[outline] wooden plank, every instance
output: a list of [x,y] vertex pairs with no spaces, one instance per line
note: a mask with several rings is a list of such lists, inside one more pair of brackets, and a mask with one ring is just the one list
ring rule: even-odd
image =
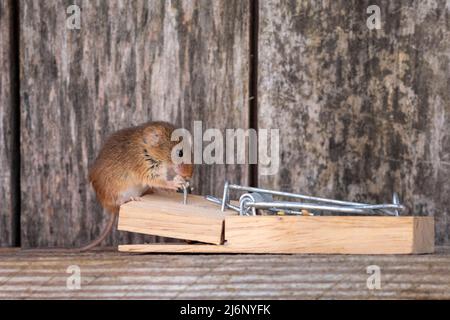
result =
[[216,254],[223,253],[241,253],[234,250],[227,244],[222,245],[200,244],[135,244],[130,245],[119,245],[118,248],[119,252],[134,253],[212,253]]
[[281,217],[267,216],[253,217],[227,216],[225,220],[225,245],[218,246],[208,245],[128,245],[120,246],[118,251],[141,253],[149,252],[164,253],[241,253],[306,254],[421,254],[434,252],[434,221],[432,217],[336,217],[332,216],[314,217]]
[[[12,174],[13,136],[13,131],[12,115],[13,101],[11,81],[13,63],[11,54],[12,46],[11,36],[12,18],[12,1],[0,1],[0,84],[0,205],[0,247],[13,245],[15,234],[13,204]],[[20,165],[16,163],[17,169]]]
[[434,217],[365,217],[355,216],[287,217],[275,217],[271,216],[251,217],[229,216],[226,220],[225,237],[229,245],[242,252],[265,253],[314,253],[337,254],[407,254],[432,253],[434,249]]
[[[98,251],[79,254],[65,254],[55,252],[51,254],[35,253],[20,254],[0,252],[0,275],[2,282],[0,289],[0,299],[209,299],[231,300],[236,299],[446,299],[450,299],[450,247],[437,248],[438,253],[427,255],[385,255],[381,256],[365,255],[225,255],[173,254],[154,257],[138,254]],[[66,271],[69,265],[77,265],[81,267],[81,289],[68,291],[64,285],[68,275]],[[365,286],[370,275],[366,272],[371,265],[379,266],[381,273],[381,290],[370,290]]]
[[[193,120],[203,121],[204,128],[248,128],[248,1],[233,0],[163,1],[130,0],[126,1],[90,0],[41,2],[20,0],[21,39],[21,82],[22,126],[21,131],[23,168],[21,176],[22,193],[22,242],[24,247],[39,247],[78,246],[95,238],[107,222],[108,216],[102,212],[88,183],[87,176],[88,170],[107,135],[118,129],[152,120],[167,120],[192,131]],[[247,166],[199,165],[196,169],[193,184],[198,194],[219,193],[225,178],[247,184]],[[66,8],[73,4],[79,5],[82,11],[80,31],[66,29]],[[121,242],[139,242],[161,240],[124,233],[113,232],[104,245],[116,245],[120,236]]]
[[369,15],[366,10],[372,1],[287,1],[265,0],[259,2],[258,127],[280,129],[281,166],[277,175],[259,177],[259,186],[335,198],[373,202],[389,202],[395,189],[411,214],[435,216],[436,222],[436,236],[438,243],[449,243],[450,189],[450,125],[450,93],[448,79],[450,60],[445,58],[450,50],[450,30],[448,26],[448,6],[447,2],[397,1],[382,0],[377,2],[381,10],[381,30],[370,30],[365,26]]
[[174,193],[164,194],[157,193],[150,195],[144,196],[141,201],[136,201],[130,202],[121,206],[118,225],[118,230],[147,234],[186,240],[198,241],[206,243],[219,244],[223,243],[224,229],[224,215],[218,206],[205,201],[201,196],[190,196],[187,204],[183,204],[183,195]]

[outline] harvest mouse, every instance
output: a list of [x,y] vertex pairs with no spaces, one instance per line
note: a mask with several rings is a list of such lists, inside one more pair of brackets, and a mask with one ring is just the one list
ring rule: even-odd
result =
[[159,188],[177,190],[189,182],[193,174],[193,164],[178,163],[183,156],[182,149],[174,151],[175,156],[179,157],[177,164],[173,162],[172,151],[181,141],[171,141],[171,136],[176,127],[166,122],[149,122],[142,125],[121,130],[110,136],[101,149],[99,154],[89,172],[89,179],[96,193],[98,200],[104,208],[112,214],[109,224],[98,238],[88,245],[80,249],[81,251],[88,250],[96,246],[105,239],[113,227],[121,205],[132,200],[139,200],[139,197],[147,193],[151,193],[151,188]]
[[[110,233],[117,219],[120,206],[128,201],[139,200],[140,196],[152,192],[152,188],[158,188],[176,190],[186,186],[193,174],[193,165],[182,163],[183,153],[182,149],[174,149],[181,141],[171,141],[171,136],[176,127],[166,122],[149,122],[139,126],[131,127],[118,131],[110,136],[103,145],[89,172],[89,179],[96,193],[97,198],[100,203],[111,215],[109,222],[99,237],[81,248],[69,249],[55,249],[64,252],[77,252],[90,250],[100,244]],[[50,251],[46,249],[32,249],[27,251]]]

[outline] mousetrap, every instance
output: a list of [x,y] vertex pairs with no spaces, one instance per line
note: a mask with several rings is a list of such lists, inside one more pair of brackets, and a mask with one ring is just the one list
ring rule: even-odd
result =
[[178,193],[165,193],[156,190],[155,193],[142,197],[142,201],[135,201],[129,202],[121,206],[119,215],[118,230],[186,240],[221,245],[224,241],[224,214],[214,205],[209,202],[205,201],[202,197],[191,195],[188,203],[183,203],[183,195]]
[[[375,205],[314,197],[278,191],[234,185],[225,183],[222,200],[211,196],[204,197],[191,195],[186,200],[186,191],[182,194],[157,192],[143,197],[143,201],[134,201],[123,205],[120,210],[118,228],[119,230],[186,240],[197,242],[196,244],[156,244],[120,245],[118,251],[136,253],[211,253],[304,254],[421,254],[434,252],[434,217],[400,216],[399,213],[404,209],[395,193],[392,203]],[[229,190],[236,190],[245,192],[238,201],[229,201]],[[274,197],[288,198],[295,201],[274,201]]]

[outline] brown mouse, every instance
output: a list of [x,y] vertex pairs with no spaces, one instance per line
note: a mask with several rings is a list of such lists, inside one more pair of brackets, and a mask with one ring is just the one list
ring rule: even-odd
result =
[[[172,157],[172,150],[181,141],[171,141],[171,136],[176,127],[166,122],[149,122],[142,125],[121,130],[110,136],[102,147],[98,156],[90,170],[89,179],[96,193],[98,200],[104,208],[112,214],[109,224],[98,238],[88,245],[80,249],[82,251],[91,249],[103,241],[110,232],[114,224],[121,205],[132,200],[138,200],[141,195],[151,192],[151,188],[159,188],[177,190],[191,180],[193,172],[193,165],[184,163],[174,164]],[[176,155],[183,157],[181,148]]]
[[139,126],[120,130],[108,138],[90,170],[89,179],[96,193],[97,198],[104,208],[112,213],[118,213],[119,207],[124,203],[139,197],[152,187],[177,190],[192,178],[193,166],[189,164],[173,164],[172,159],[172,150],[180,141],[171,141],[171,136],[176,127],[166,122],[150,122]]
[[[100,244],[111,231],[117,219],[120,206],[125,203],[132,200],[139,200],[139,197],[147,193],[151,193],[151,188],[159,188],[177,190],[191,180],[194,165],[182,163],[174,164],[172,157],[172,150],[181,141],[171,141],[171,136],[176,127],[166,122],[149,122],[142,125],[121,130],[113,134],[106,140],[89,172],[89,179],[103,208],[107,210],[111,215],[109,222],[99,237],[87,245],[80,248],[65,250],[71,252],[77,252],[90,250]],[[174,155],[179,156],[179,160],[183,157],[182,150],[175,150]]]

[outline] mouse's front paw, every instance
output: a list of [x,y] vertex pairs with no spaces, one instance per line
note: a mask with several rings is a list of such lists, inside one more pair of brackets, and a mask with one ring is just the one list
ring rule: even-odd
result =
[[130,197],[125,201],[122,203],[128,203],[134,201],[143,201],[143,198],[142,197],[132,196]]
[[174,189],[179,189],[184,187],[182,186],[185,186],[187,182],[186,181],[184,178],[178,175],[177,175],[172,182]]

